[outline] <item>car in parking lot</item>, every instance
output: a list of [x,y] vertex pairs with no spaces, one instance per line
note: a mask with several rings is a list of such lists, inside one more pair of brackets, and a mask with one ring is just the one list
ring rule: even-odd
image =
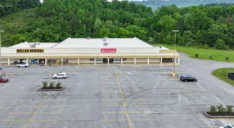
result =
[[218,127],[221,128],[234,128],[234,124],[227,124],[229,125]]
[[6,78],[1,77],[0,79],[0,83],[4,83],[8,82],[8,79]]
[[192,76],[187,74],[184,74],[180,76],[180,80],[184,82],[191,81],[197,82],[196,81],[198,80],[196,78]]
[[19,67],[28,67],[30,65],[28,63],[24,62],[20,62],[19,64],[18,62],[16,66]]
[[68,77],[67,73],[63,72],[56,74],[53,75],[54,80],[55,79],[66,79]]

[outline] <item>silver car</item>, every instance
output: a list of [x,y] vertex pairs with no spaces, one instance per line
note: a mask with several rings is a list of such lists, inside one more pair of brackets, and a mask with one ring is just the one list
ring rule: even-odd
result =
[[15,66],[20,67],[28,67],[29,65],[29,64],[25,62],[20,62],[22,63],[17,63],[17,65]]
[[228,124],[228,125],[220,127],[218,128],[234,128],[234,124]]
[[55,79],[66,79],[68,77],[67,73],[63,72],[62,73],[54,74],[53,77]]

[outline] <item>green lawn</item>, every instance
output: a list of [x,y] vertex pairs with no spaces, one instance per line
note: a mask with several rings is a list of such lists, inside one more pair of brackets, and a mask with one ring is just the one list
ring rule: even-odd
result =
[[234,68],[219,68],[221,69],[217,69],[212,72],[213,75],[218,78],[226,82],[227,83],[228,83],[234,86],[234,81],[230,80],[228,77],[228,72],[234,72]]
[[[230,57],[229,58],[228,62],[234,62],[234,50],[219,50],[211,48],[205,49],[197,47],[192,47],[180,46],[176,46],[176,49],[181,52],[188,54],[191,58],[195,58],[195,54],[198,54],[198,58],[201,59],[210,59],[210,56],[212,56],[212,60],[222,61],[226,61],[226,57]],[[163,44],[155,44],[158,46],[164,46],[170,49],[174,49],[174,46],[173,45]]]

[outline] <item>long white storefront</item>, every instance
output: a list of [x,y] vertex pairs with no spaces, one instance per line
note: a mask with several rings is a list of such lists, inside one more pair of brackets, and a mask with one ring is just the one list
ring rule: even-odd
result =
[[[69,38],[64,41],[60,43],[24,43],[19,44],[11,47],[7,47],[1,48],[1,65],[12,65],[16,61],[24,60],[32,64],[38,64],[42,63],[46,65],[85,65],[89,64],[94,65],[110,65],[117,64],[121,65],[126,64],[130,64],[137,65],[135,64],[152,65],[157,65],[180,64],[180,57],[178,53],[173,50],[170,50],[163,47],[155,47],[148,44],[136,38],[118,39],[108,39],[109,41],[101,39],[73,39]],[[30,46],[34,44],[33,48]]]

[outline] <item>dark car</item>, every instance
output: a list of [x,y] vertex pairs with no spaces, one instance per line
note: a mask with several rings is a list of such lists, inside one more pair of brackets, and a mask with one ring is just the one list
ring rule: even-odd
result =
[[18,62],[19,61],[14,61],[13,65],[14,63],[16,65]]
[[8,79],[4,78],[0,78],[0,83],[4,83],[8,82]]
[[197,80],[195,77],[185,74],[181,76],[180,75],[180,80],[184,82],[191,81],[192,81],[196,82]]

